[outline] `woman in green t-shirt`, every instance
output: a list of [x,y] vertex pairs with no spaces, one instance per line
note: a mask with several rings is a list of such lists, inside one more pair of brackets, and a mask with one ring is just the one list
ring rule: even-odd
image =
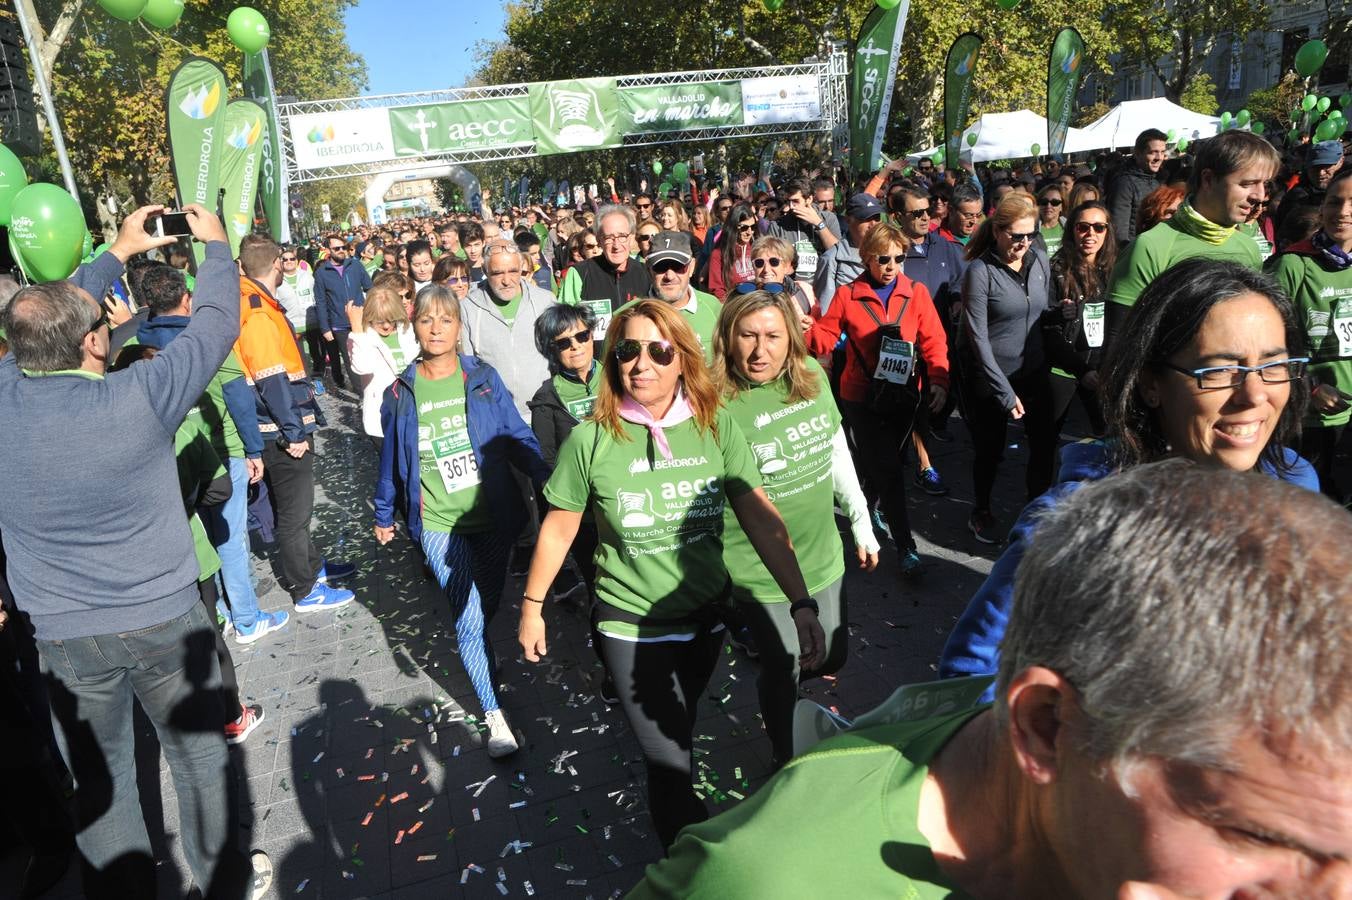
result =
[[717,609],[731,591],[722,548],[725,500],[731,504],[743,529],[785,596],[800,598],[791,606],[806,669],[816,668],[824,657],[824,638],[781,516],[766,496],[748,446],[732,416],[721,407],[698,341],[683,315],[662,301],[644,300],[625,307],[611,322],[600,390],[592,418],[578,425],[560,450],[556,468],[544,491],[551,507],[541,527],[523,597],[519,636],[527,660],[536,661],[547,651],[542,602],[578,531],[584,512],[591,511],[599,530],[594,626],[602,637],[599,649],[617,689],[624,712],[643,749],[648,772],[649,806],[660,841],[668,846],[682,827],[707,818],[707,811],[690,786],[692,734],[697,702],[713,671],[724,635]]
[[[850,520],[860,567],[871,572],[877,565],[879,544],[873,532],[868,503],[862,493],[825,372],[806,350],[796,306],[782,293],[756,292],[731,295],[723,307],[714,338],[714,379],[726,406],[748,443],[767,494],[785,520],[808,590],[818,605],[828,650],[824,663],[810,675],[832,674],[844,664],[847,648],[843,549],[832,508],[837,502]],[[724,557],[732,582],[736,616],[750,627],[759,651],[758,689],[762,712],[778,766],[792,756],[792,721],[800,674],[797,637],[788,612],[789,601],[772,578],[732,514],[725,515]]]

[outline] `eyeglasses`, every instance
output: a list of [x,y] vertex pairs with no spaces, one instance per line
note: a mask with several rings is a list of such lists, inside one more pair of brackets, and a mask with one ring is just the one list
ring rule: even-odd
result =
[[591,343],[593,333],[591,329],[582,329],[570,335],[565,335],[556,339],[552,342],[555,350],[559,352],[563,352],[568,350],[575,345],[580,347]]
[[282,256],[281,259],[284,262],[293,262],[297,261],[297,256]]
[[1036,232],[1022,233],[1011,232],[1007,232],[1009,240],[1014,244],[1027,243],[1032,241],[1036,235]]
[[746,223],[741,223],[735,226],[738,232],[747,231],[755,231],[755,222],[744,222]]
[[913,219],[927,218],[931,215],[928,207],[915,210],[907,210],[905,214]]
[[600,235],[601,242],[612,244],[627,244],[631,237],[631,233],[620,233],[622,234],[604,235]]
[[900,266],[904,261],[904,254],[897,254],[895,255],[876,255],[875,258],[879,265],[886,266],[895,263]]
[[783,284],[772,282],[759,286],[752,282],[743,282],[736,285],[735,290],[737,294],[747,294],[758,290],[773,294],[778,294],[784,292],[785,288]]
[[92,333],[96,331],[102,326],[107,325],[111,328],[109,321],[109,314],[106,306],[99,304],[99,311],[98,316],[89,328],[87,333]]
[[767,258],[757,258],[752,260],[753,267],[757,270],[764,269],[767,265],[773,268],[778,268],[781,264],[781,259],[776,257],[771,257]]
[[637,238],[638,242],[643,243],[647,243],[651,242],[652,238],[654,237],[654,233],[638,233]]
[[342,252],[346,252],[347,247],[343,246],[331,246],[328,250],[332,253]]
[[716,207],[717,213],[726,213],[730,211],[733,205],[730,204],[721,204]]
[[655,263],[650,264],[651,271],[655,274],[662,274],[675,271],[684,271],[687,265],[675,260],[662,260]]
[[515,268],[499,271],[491,271],[485,270],[484,274],[486,278],[490,278],[501,277],[507,274],[520,274],[520,270]]
[[1249,373],[1257,372],[1263,384],[1281,384],[1299,380],[1304,377],[1309,357],[1293,357],[1256,366],[1233,365],[1188,369],[1166,362],[1162,363],[1165,367],[1194,379],[1200,390],[1214,390],[1241,387]]
[[656,365],[665,367],[670,365],[674,362],[677,352],[675,346],[666,340],[648,341],[642,341],[635,339],[622,339],[614,343],[613,354],[619,363],[628,363],[638,358],[645,347],[649,359]]
[[1086,235],[1092,232],[1096,234],[1105,234],[1108,227],[1106,223],[1098,222],[1077,222],[1075,226],[1075,232],[1080,235]]
[[1063,201],[1060,199],[1044,198],[1038,201],[1038,206],[1045,206],[1058,207],[1062,206]]
[[974,221],[980,218],[981,214],[980,212],[966,212],[958,211],[957,216],[964,221]]
[[444,280],[444,284],[453,285],[468,284],[470,280],[467,276],[449,276]]

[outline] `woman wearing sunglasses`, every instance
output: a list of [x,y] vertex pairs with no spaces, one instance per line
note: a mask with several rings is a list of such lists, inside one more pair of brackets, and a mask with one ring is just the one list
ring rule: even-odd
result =
[[1051,308],[1043,312],[1041,328],[1045,351],[1050,368],[1050,398],[1053,436],[1060,434],[1073,399],[1078,395],[1085,409],[1093,434],[1103,434],[1103,415],[1098,396],[1100,363],[1103,354],[1105,313],[1108,280],[1116,261],[1117,243],[1107,207],[1097,200],[1073,209],[1066,225],[1067,239],[1052,260]]
[[[1103,366],[1105,439],[1071,443],[1062,449],[1057,484],[1025,507],[1009,535],[1009,543],[950,635],[941,660],[940,676],[994,675],[999,665],[998,650],[1010,612],[1015,573],[1041,516],[1079,488],[1123,469],[1178,456],[1200,465],[1263,473],[1318,492],[1320,483],[1311,465],[1290,449],[1299,439],[1308,399],[1304,332],[1291,302],[1274,280],[1236,263],[1196,257],[1178,264],[1153,281],[1126,316],[1120,340],[1112,342]],[[1136,540],[1132,533],[1120,533],[1116,538],[1124,547]],[[1199,627],[1224,627],[1200,622]],[[1107,545],[1104,554],[1118,552]]]
[[847,649],[844,551],[832,509],[837,503],[850,519],[859,567],[871,572],[877,565],[878,546],[825,371],[807,352],[799,323],[800,313],[784,292],[735,293],[723,308],[714,341],[714,379],[725,404],[749,444],[768,496],[784,519],[810,595],[816,600],[828,650],[825,661],[816,670],[800,670],[797,634],[788,611],[790,602],[759,558],[731,510],[725,512],[724,559],[732,579],[736,618],[749,626],[759,652],[758,690],[763,718],[771,741],[776,769],[792,756],[792,723],[800,676],[831,675],[844,665]]
[[794,275],[797,261],[794,247],[787,241],[779,237],[767,235],[756,238],[751,249],[752,259],[753,281],[737,285],[737,291],[750,290],[753,285],[756,290],[765,290],[767,285],[778,285],[793,301],[798,308],[800,315],[809,315],[817,302],[811,282],[800,282]]
[[722,301],[739,283],[755,281],[752,264],[752,244],[757,234],[757,218],[753,208],[743,202],[734,206],[716,240],[708,265],[708,292]]
[[438,259],[432,275],[432,281],[450,288],[459,300],[464,300],[470,289],[470,275],[468,262],[452,253],[447,253]]
[[967,526],[979,542],[996,545],[1003,540],[990,506],[993,487],[1005,445],[1008,420],[1021,420],[1030,452],[1025,478],[1027,500],[1032,500],[1051,484],[1056,439],[1051,427],[1049,388],[1039,324],[1041,315],[1049,306],[1051,279],[1048,257],[1035,243],[1038,219],[1036,206],[1026,194],[1014,192],[1007,195],[973,235],[964,253],[969,262],[963,281],[964,313],[957,346],[962,357],[963,410],[974,442],[973,476],[975,500]]
[[596,519],[599,535],[593,626],[600,634],[600,652],[618,691],[621,706],[644,752],[648,776],[648,803],[660,841],[667,847],[683,826],[707,819],[707,811],[690,786],[692,733],[697,702],[714,669],[724,635],[716,607],[728,598],[731,586],[723,559],[724,509],[730,503],[741,527],[785,596],[796,598],[790,609],[801,648],[800,665],[809,670],[822,664],[825,640],[781,517],[767,498],[752,453],[730,412],[722,408],[704,362],[704,353],[682,313],[662,301],[645,299],[624,306],[613,319],[593,418],[578,425],[563,446],[544,494],[551,505],[538,537],[522,601],[519,638],[527,660],[536,661],[547,652],[543,602],[587,511]]
[[507,556],[528,515],[512,471],[514,467],[540,487],[549,475],[534,435],[522,419],[498,372],[475,357],[457,354],[462,321],[460,301],[448,287],[432,284],[417,295],[413,324],[422,354],[386,389],[380,415],[384,439],[374,501],[376,538],[382,546],[394,538],[396,509],[406,517],[410,538],[421,546],[428,564],[448,598],[454,618],[459,655],[482,708],[489,731],[487,750],[495,758],[515,752],[518,745],[496,696],[496,666],[485,628],[499,606],[507,571]]
[[1043,244],[1043,248],[1049,257],[1054,256],[1061,247],[1064,232],[1062,215],[1065,210],[1064,197],[1058,184],[1054,183],[1045,186],[1037,193],[1036,197],[1039,217],[1038,222],[1038,234]]
[[904,232],[890,223],[879,223],[867,234],[858,251],[866,269],[854,282],[837,289],[826,313],[805,332],[807,350],[817,356],[832,352],[843,334],[846,338],[845,365],[840,380],[841,407],[855,440],[869,499],[881,507],[905,577],[916,577],[923,573],[923,563],[911,532],[905,492],[905,452],[921,402],[937,412],[943,408],[948,396],[949,371],[946,333],[926,287],[902,275],[903,260],[910,243]]
[[385,389],[418,357],[419,346],[402,299],[393,287],[372,285],[362,307],[349,302],[345,309],[351,328],[348,339],[351,372],[355,381],[361,384],[363,428],[374,444],[379,455],[383,441],[380,414]]

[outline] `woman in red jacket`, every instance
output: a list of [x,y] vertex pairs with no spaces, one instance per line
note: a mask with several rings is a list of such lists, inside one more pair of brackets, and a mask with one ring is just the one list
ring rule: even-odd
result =
[[949,373],[946,333],[926,287],[903,276],[902,263],[910,242],[898,227],[885,223],[877,225],[863,241],[859,251],[866,269],[856,281],[837,289],[825,313],[806,330],[805,339],[810,352],[817,355],[832,351],[843,332],[847,339],[840,385],[842,411],[855,440],[867,495],[880,503],[899,554],[903,576],[918,576],[924,569],[909,526],[904,487],[906,467],[902,460],[919,404],[924,401],[935,411],[942,409],[948,395]]

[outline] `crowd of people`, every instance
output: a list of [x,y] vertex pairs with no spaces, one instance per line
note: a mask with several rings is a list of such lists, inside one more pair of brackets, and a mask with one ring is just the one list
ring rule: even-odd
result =
[[[1349,747],[1341,640],[1352,622],[1337,460],[1352,408],[1352,179],[1337,141],[1311,145],[1294,161],[1249,131],[1227,131],[1178,156],[1155,129],[1141,133],[1129,157],[979,170],[897,162],[853,181],[807,172],[772,187],[741,178],[726,192],[694,183],[663,198],[606,183],[578,207],[505,205],[333,232],[296,246],[249,234],[233,259],[218,218],[200,206],[186,209],[202,262],[146,229],[159,206],[133,212],[108,250],[64,281],[6,288],[0,320],[0,642],[7,762],[19,785],[5,812],[34,852],[23,894],[34,898],[61,877],[75,842],[89,897],[153,897],[155,869],[131,765],[133,697],[155,725],[178,793],[186,862],[205,897],[262,896],[272,879],[268,855],[239,846],[227,744],[245,742],[268,712],[242,700],[228,646],[265,640],[292,619],[352,605],[357,561],[330,558],[311,537],[322,393],[354,408],[378,466],[369,491],[379,545],[408,536],[446,598],[458,650],[493,758],[522,752],[487,627],[503,606],[516,610],[523,658],[549,658],[549,620],[560,603],[586,612],[600,700],[621,710],[644,755],[648,813],[667,853],[634,896],[821,896],[823,885],[868,896],[1343,896],[1352,886],[1352,786],[1339,763]],[[803,681],[836,673],[847,660],[849,580],[876,578],[884,543],[907,592],[923,592],[927,566],[912,525],[906,487],[942,496],[965,477],[971,539],[1001,552],[946,643],[939,674],[977,685],[978,703],[956,703],[946,680],[924,687],[891,722],[805,748],[792,727]],[[727,639],[757,661],[760,710],[776,776],[747,802],[713,820],[691,781],[696,710]],[[1023,513],[1002,522],[991,499],[1014,427],[1026,446]],[[249,538],[255,527],[268,532],[289,610],[260,610]],[[971,441],[970,473],[938,472],[930,450],[961,438]],[[1084,441],[1061,439],[1077,401]]]

